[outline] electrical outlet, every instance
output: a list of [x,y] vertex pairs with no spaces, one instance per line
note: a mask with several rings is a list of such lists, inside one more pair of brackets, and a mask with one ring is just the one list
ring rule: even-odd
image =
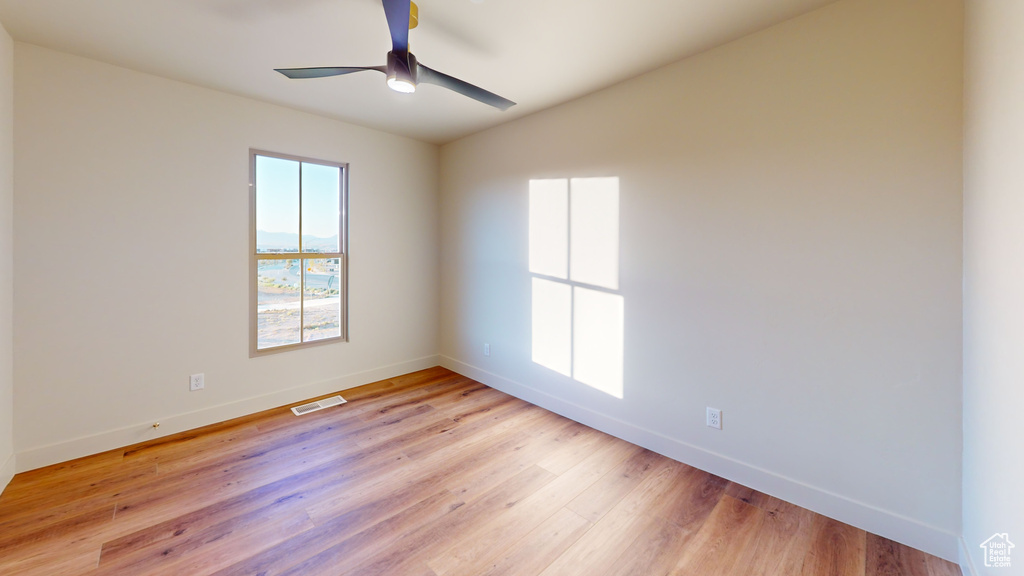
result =
[[484,347],[484,356],[489,358],[490,354],[490,344],[485,342]]
[[706,426],[722,430],[722,419],[721,410],[707,406],[706,411]]
[[205,386],[204,381],[204,373],[194,374],[190,376],[190,391],[195,391],[204,389]]

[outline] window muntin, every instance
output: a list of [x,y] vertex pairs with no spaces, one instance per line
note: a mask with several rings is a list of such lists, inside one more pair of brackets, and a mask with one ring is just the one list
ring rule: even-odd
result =
[[338,163],[254,150],[250,152],[251,224],[251,318],[250,353],[256,355],[346,339],[347,261],[346,247],[347,165]]

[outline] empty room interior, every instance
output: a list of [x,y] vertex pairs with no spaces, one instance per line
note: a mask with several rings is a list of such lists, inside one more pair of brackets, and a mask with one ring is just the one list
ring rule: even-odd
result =
[[[640,2],[508,0],[154,0],[0,0],[0,559],[3,574],[389,574],[394,576],[688,574],[983,576],[1024,574],[1024,508],[1024,5],[1012,0],[645,0]],[[288,408],[339,395],[347,402],[299,415]],[[269,199],[275,183],[289,178],[292,204]]]

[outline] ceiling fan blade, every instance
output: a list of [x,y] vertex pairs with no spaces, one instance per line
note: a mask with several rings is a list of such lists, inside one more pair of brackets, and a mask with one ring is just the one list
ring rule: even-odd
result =
[[367,70],[375,70],[386,73],[386,66],[378,66],[376,67],[314,67],[304,68],[276,69],[274,70],[292,79],[318,78],[342,75]]
[[504,111],[517,104],[510,100],[466,82],[419,64],[417,76],[419,82],[433,84],[444,87]]
[[404,53],[408,52],[408,44],[410,20],[410,0],[382,0],[385,13],[392,38],[393,48],[392,50],[397,53]]

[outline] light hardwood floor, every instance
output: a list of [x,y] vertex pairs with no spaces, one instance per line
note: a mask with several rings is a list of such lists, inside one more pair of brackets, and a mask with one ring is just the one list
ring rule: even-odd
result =
[[343,392],[350,403],[299,417],[282,408],[17,475],[0,498],[0,575],[205,575],[570,576],[731,575],[754,576],[960,576],[955,565],[746,488],[588,428],[443,369],[435,368]]

